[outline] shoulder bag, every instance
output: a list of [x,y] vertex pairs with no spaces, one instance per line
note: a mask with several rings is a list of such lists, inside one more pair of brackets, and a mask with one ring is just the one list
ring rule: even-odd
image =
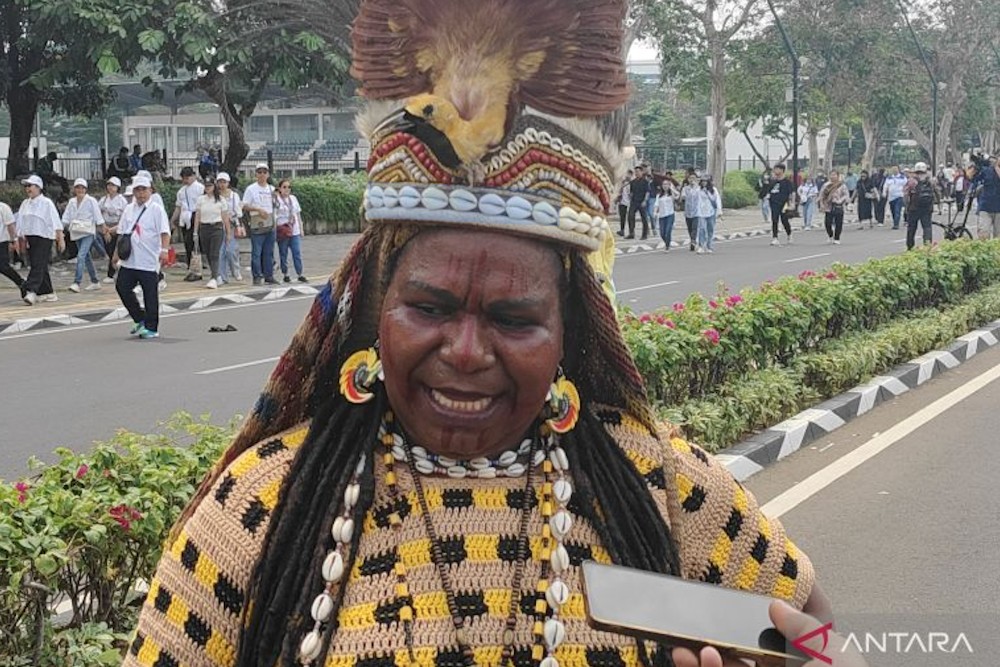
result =
[[120,233],[116,243],[116,250],[119,260],[124,261],[130,258],[132,251],[132,245],[131,236],[132,232],[138,224],[146,210],[145,205],[127,233]]

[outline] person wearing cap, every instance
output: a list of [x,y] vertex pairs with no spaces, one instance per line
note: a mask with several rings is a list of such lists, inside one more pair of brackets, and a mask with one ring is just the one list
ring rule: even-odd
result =
[[43,181],[38,175],[32,175],[22,181],[27,195],[20,205],[17,215],[18,232],[27,245],[30,268],[28,276],[22,288],[24,292],[23,300],[29,305],[34,305],[38,301],[49,302],[58,300],[53,289],[49,269],[53,241],[59,253],[65,249],[65,241],[63,235],[63,223],[53,202],[42,193]]
[[[151,201],[151,180],[137,175],[132,184],[135,199],[123,211],[119,225],[120,234],[130,234],[131,252],[128,258],[121,260],[115,289],[133,322],[130,333],[144,339],[158,338],[159,310],[159,275],[161,267],[167,258],[170,242],[170,223],[164,207]],[[141,307],[134,290],[141,285],[144,303]],[[116,249],[114,261],[120,260]]]
[[239,247],[239,238],[246,233],[241,221],[242,211],[242,201],[238,192],[230,187],[230,175],[226,172],[220,172],[216,178],[216,186],[222,199],[226,202],[229,215],[231,232],[222,247],[219,261],[221,282],[226,283],[231,279],[237,281],[243,280],[240,264]]
[[907,177],[901,173],[900,168],[896,165],[891,165],[889,174],[885,179],[882,186],[882,198],[886,201],[891,213],[892,221],[893,219],[892,229],[899,229],[902,216],[903,206],[904,201],[903,198],[904,190],[907,183]]
[[184,280],[190,282],[201,279],[201,276],[191,272],[196,242],[194,222],[197,201],[204,193],[205,189],[202,183],[198,182],[193,167],[185,166],[180,173],[183,185],[177,192],[175,206],[170,221],[172,226],[180,226],[182,233],[189,273]]
[[107,276],[102,280],[106,285],[114,282],[116,269],[111,259],[113,257],[118,235],[118,225],[123,211],[128,204],[127,199],[120,194],[121,182],[118,177],[111,177],[106,184],[106,193],[98,202],[104,223],[99,230],[109,259],[108,263]]
[[261,163],[255,167],[256,182],[248,186],[243,195],[243,209],[250,212],[252,218],[250,231],[252,248],[251,265],[254,285],[269,284],[276,284],[274,277],[274,250],[276,233],[273,221],[275,191],[268,181],[269,171],[267,164]]
[[149,181],[150,185],[151,195],[150,193],[149,203],[154,203],[159,205],[166,211],[168,209],[156,187],[156,181],[149,170],[139,170],[136,175]]
[[13,212],[9,205],[4,202],[0,201],[0,275],[4,275],[14,283],[21,291],[22,297],[24,296],[22,288],[24,281],[18,272],[10,264],[11,250],[11,243],[16,244],[18,236]]
[[209,289],[216,289],[221,281],[221,257],[223,245],[231,233],[229,208],[228,204],[218,191],[215,178],[210,175],[205,181],[205,192],[198,199],[195,205],[194,227],[201,249],[207,260],[210,271],[210,278],[205,286]]
[[74,181],[73,188],[74,197],[67,204],[62,217],[64,227],[68,230],[71,240],[76,242],[78,250],[74,282],[67,288],[72,292],[79,293],[85,266],[91,283],[86,287],[86,291],[98,290],[101,286],[90,251],[96,240],[99,229],[105,223],[98,201],[88,194],[88,182],[80,177]]
[[906,235],[906,244],[908,251],[915,247],[915,237],[918,224],[922,227],[923,245],[930,245],[932,241],[932,223],[931,218],[935,205],[940,202],[940,193],[933,179],[929,173],[927,163],[919,162],[914,165],[913,174],[904,189],[904,194],[907,226]]

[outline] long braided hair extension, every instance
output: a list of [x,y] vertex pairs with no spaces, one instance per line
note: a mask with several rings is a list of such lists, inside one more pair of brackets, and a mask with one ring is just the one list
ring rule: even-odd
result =
[[[373,400],[362,406],[347,403],[336,389],[340,363],[352,352],[374,343],[377,317],[393,268],[410,234],[386,238],[383,226],[369,229],[359,242],[369,248],[351,255],[358,265],[343,268],[340,276],[364,273],[353,294],[355,320],[348,329],[323,342],[324,353],[316,355],[325,362],[316,368],[311,401],[314,406],[311,428],[285,479],[278,504],[271,517],[264,546],[249,589],[237,663],[238,667],[294,667],[300,638],[311,627],[310,606],[316,592],[322,588],[321,565],[330,546],[330,527],[341,509],[342,495],[363,454],[373,452],[382,417],[389,406],[383,390],[377,389]],[[591,410],[583,410],[576,428],[565,436],[566,451],[571,458],[577,490],[573,509],[593,526],[615,563],[651,571],[681,574],[677,548],[646,483],[614,439]],[[599,396],[603,403],[626,408],[656,434],[640,378],[617,331],[613,310],[587,263],[574,252],[563,299],[566,360],[563,369],[578,386],[584,406]],[[355,525],[361,525],[374,500],[374,456],[368,456],[361,478],[361,496],[354,510]],[[662,646],[650,657],[642,641],[637,642],[640,658],[647,667],[670,665],[669,652]],[[317,664],[324,663],[343,598],[343,585],[338,595]],[[361,531],[357,531],[345,562],[345,571],[351,572]]]

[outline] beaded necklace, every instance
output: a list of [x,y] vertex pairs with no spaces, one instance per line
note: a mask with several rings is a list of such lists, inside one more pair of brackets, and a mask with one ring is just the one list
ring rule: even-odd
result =
[[[395,469],[396,463],[405,461],[410,470],[431,548],[431,558],[442,582],[457,641],[466,665],[474,666],[474,656],[464,621],[459,611],[438,536],[430,516],[421,476],[436,474],[456,478],[453,469],[459,467],[470,472],[507,469],[506,475],[512,477],[527,473],[518,540],[516,567],[512,584],[511,602],[503,634],[502,665],[513,665],[516,616],[524,572],[529,555],[527,534],[531,509],[528,492],[534,493],[534,473],[541,463],[543,478],[539,510],[543,520],[541,546],[542,572],[535,591],[537,596],[534,611],[532,661],[540,667],[560,667],[553,653],[566,639],[566,630],[558,613],[569,598],[569,587],[561,578],[571,563],[564,542],[574,522],[567,508],[574,489],[568,475],[568,456],[550,429],[543,425],[537,438],[525,440],[516,452],[508,452],[482,466],[418,455],[427,451],[408,444],[402,435],[394,431],[394,415],[387,411],[378,437],[385,450],[382,458],[385,469],[384,478],[398,509],[402,501]],[[344,505],[331,530],[335,545],[324,561],[322,573],[326,586],[314,601],[311,610],[314,627],[301,641],[298,659],[303,666],[312,665],[322,651],[323,633],[332,613],[336,589],[343,579],[346,551],[353,539],[355,527],[350,517],[360,493],[359,479],[366,460],[362,457],[345,491]],[[398,543],[402,520],[397,510],[389,515],[388,521],[397,537],[395,576],[395,593],[410,659],[414,660],[412,624],[414,620],[413,599],[408,588],[406,568],[400,557]],[[531,465],[521,464],[523,469],[509,470],[523,460]],[[432,461],[433,468],[418,463]]]

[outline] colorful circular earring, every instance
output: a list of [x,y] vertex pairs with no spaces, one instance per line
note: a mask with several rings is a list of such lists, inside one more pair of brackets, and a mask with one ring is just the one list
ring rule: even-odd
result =
[[547,397],[547,401],[545,422],[553,432],[561,434],[567,433],[575,427],[579,416],[581,403],[578,391],[574,384],[564,376],[560,367],[557,377],[550,387]]
[[347,401],[356,404],[363,404],[372,399],[374,395],[372,389],[377,380],[384,380],[382,365],[378,355],[377,344],[373,347],[353,353],[344,363],[341,367],[339,385],[340,391]]

